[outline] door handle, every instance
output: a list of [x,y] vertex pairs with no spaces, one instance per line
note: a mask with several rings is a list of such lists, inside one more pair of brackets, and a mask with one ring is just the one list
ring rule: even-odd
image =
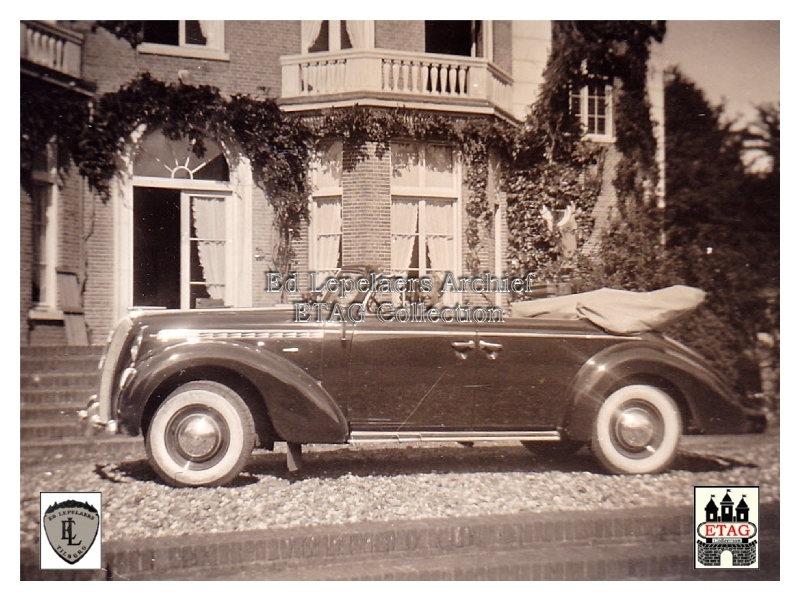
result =
[[467,357],[466,353],[470,350],[475,348],[475,344],[473,340],[469,341],[455,341],[450,344],[455,350],[457,356],[461,359],[466,359]]
[[496,359],[499,353],[503,348],[502,344],[498,343],[487,342],[483,340],[479,340],[479,345],[480,349],[486,351],[487,357],[491,360]]

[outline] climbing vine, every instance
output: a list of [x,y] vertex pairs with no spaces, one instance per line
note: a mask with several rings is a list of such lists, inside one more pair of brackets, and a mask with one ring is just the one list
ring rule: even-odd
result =
[[480,223],[490,226],[493,213],[489,200],[489,151],[505,153],[512,144],[517,128],[508,122],[491,117],[458,117],[429,112],[404,109],[386,109],[356,106],[350,108],[330,110],[310,120],[309,126],[318,138],[338,138],[355,146],[358,160],[366,158],[367,142],[375,143],[375,151],[379,158],[390,149],[392,139],[409,139],[417,141],[441,141],[454,146],[465,166],[465,182],[469,193],[465,208],[468,218],[466,238],[468,248],[465,262],[468,270],[477,275],[480,265],[479,255],[480,245]]
[[623,208],[647,200],[656,180],[655,141],[646,90],[646,78],[650,44],[663,38],[665,27],[663,22],[639,21],[555,21],[552,28],[552,48],[539,93],[513,149],[513,158],[506,184],[508,195],[510,243],[510,270],[518,272],[533,272],[541,281],[569,277],[580,264],[580,252],[564,252],[564,231],[553,225],[553,221],[567,212],[574,217],[574,232],[578,245],[587,240],[594,226],[591,213],[601,189],[603,164],[608,149],[585,140],[579,120],[570,106],[571,93],[592,81],[592,77],[601,76],[613,82],[615,145],[620,154],[614,185]]
[[24,76],[21,80],[20,133],[20,155],[21,183],[26,186],[30,183],[30,175],[37,157],[42,156],[47,145],[52,141],[57,145],[58,168],[62,173],[68,170],[71,159],[76,150],[88,119],[90,107],[90,98],[73,90],[45,84]]
[[106,201],[110,195],[110,183],[118,170],[132,133],[140,126],[160,127],[166,137],[175,140],[185,137],[194,140],[193,151],[201,158],[205,152],[204,140],[208,137],[235,141],[250,161],[255,185],[262,189],[275,212],[275,221],[279,236],[274,258],[276,269],[287,274],[295,257],[291,242],[299,237],[302,224],[308,219],[308,168],[312,134],[301,122],[286,116],[272,100],[235,95],[225,99],[215,87],[165,83],[143,73],[116,92],[103,95],[97,100],[74,155],[78,168],[89,184]]

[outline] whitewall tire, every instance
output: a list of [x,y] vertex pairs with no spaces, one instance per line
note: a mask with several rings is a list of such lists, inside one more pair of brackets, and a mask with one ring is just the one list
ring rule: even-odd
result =
[[608,470],[615,473],[636,474],[656,473],[666,470],[675,458],[682,429],[680,411],[671,397],[658,388],[647,385],[629,385],[615,391],[605,400],[596,417],[591,446],[595,455]]
[[238,475],[246,463],[254,447],[256,438],[253,418],[246,404],[239,395],[229,388],[219,383],[211,381],[194,381],[181,386],[171,393],[157,410],[147,432],[146,441],[147,454],[153,468],[167,483],[177,486],[214,486],[227,484]]

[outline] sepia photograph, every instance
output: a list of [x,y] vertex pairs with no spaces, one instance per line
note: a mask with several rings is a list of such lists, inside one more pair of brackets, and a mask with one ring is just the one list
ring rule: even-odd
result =
[[[20,209],[19,213],[20,581],[491,581],[502,582],[780,581],[780,20],[535,20],[536,10],[518,10],[509,19],[433,20],[20,20]],[[342,16],[372,16],[343,8]],[[426,15],[418,6],[402,16]]]

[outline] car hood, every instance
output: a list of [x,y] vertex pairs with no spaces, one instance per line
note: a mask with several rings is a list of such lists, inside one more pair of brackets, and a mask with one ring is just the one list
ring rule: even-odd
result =
[[293,306],[284,305],[275,307],[261,308],[234,308],[179,310],[167,310],[135,312],[130,315],[135,325],[157,331],[168,329],[205,330],[256,329],[298,325],[295,321],[295,312]]

